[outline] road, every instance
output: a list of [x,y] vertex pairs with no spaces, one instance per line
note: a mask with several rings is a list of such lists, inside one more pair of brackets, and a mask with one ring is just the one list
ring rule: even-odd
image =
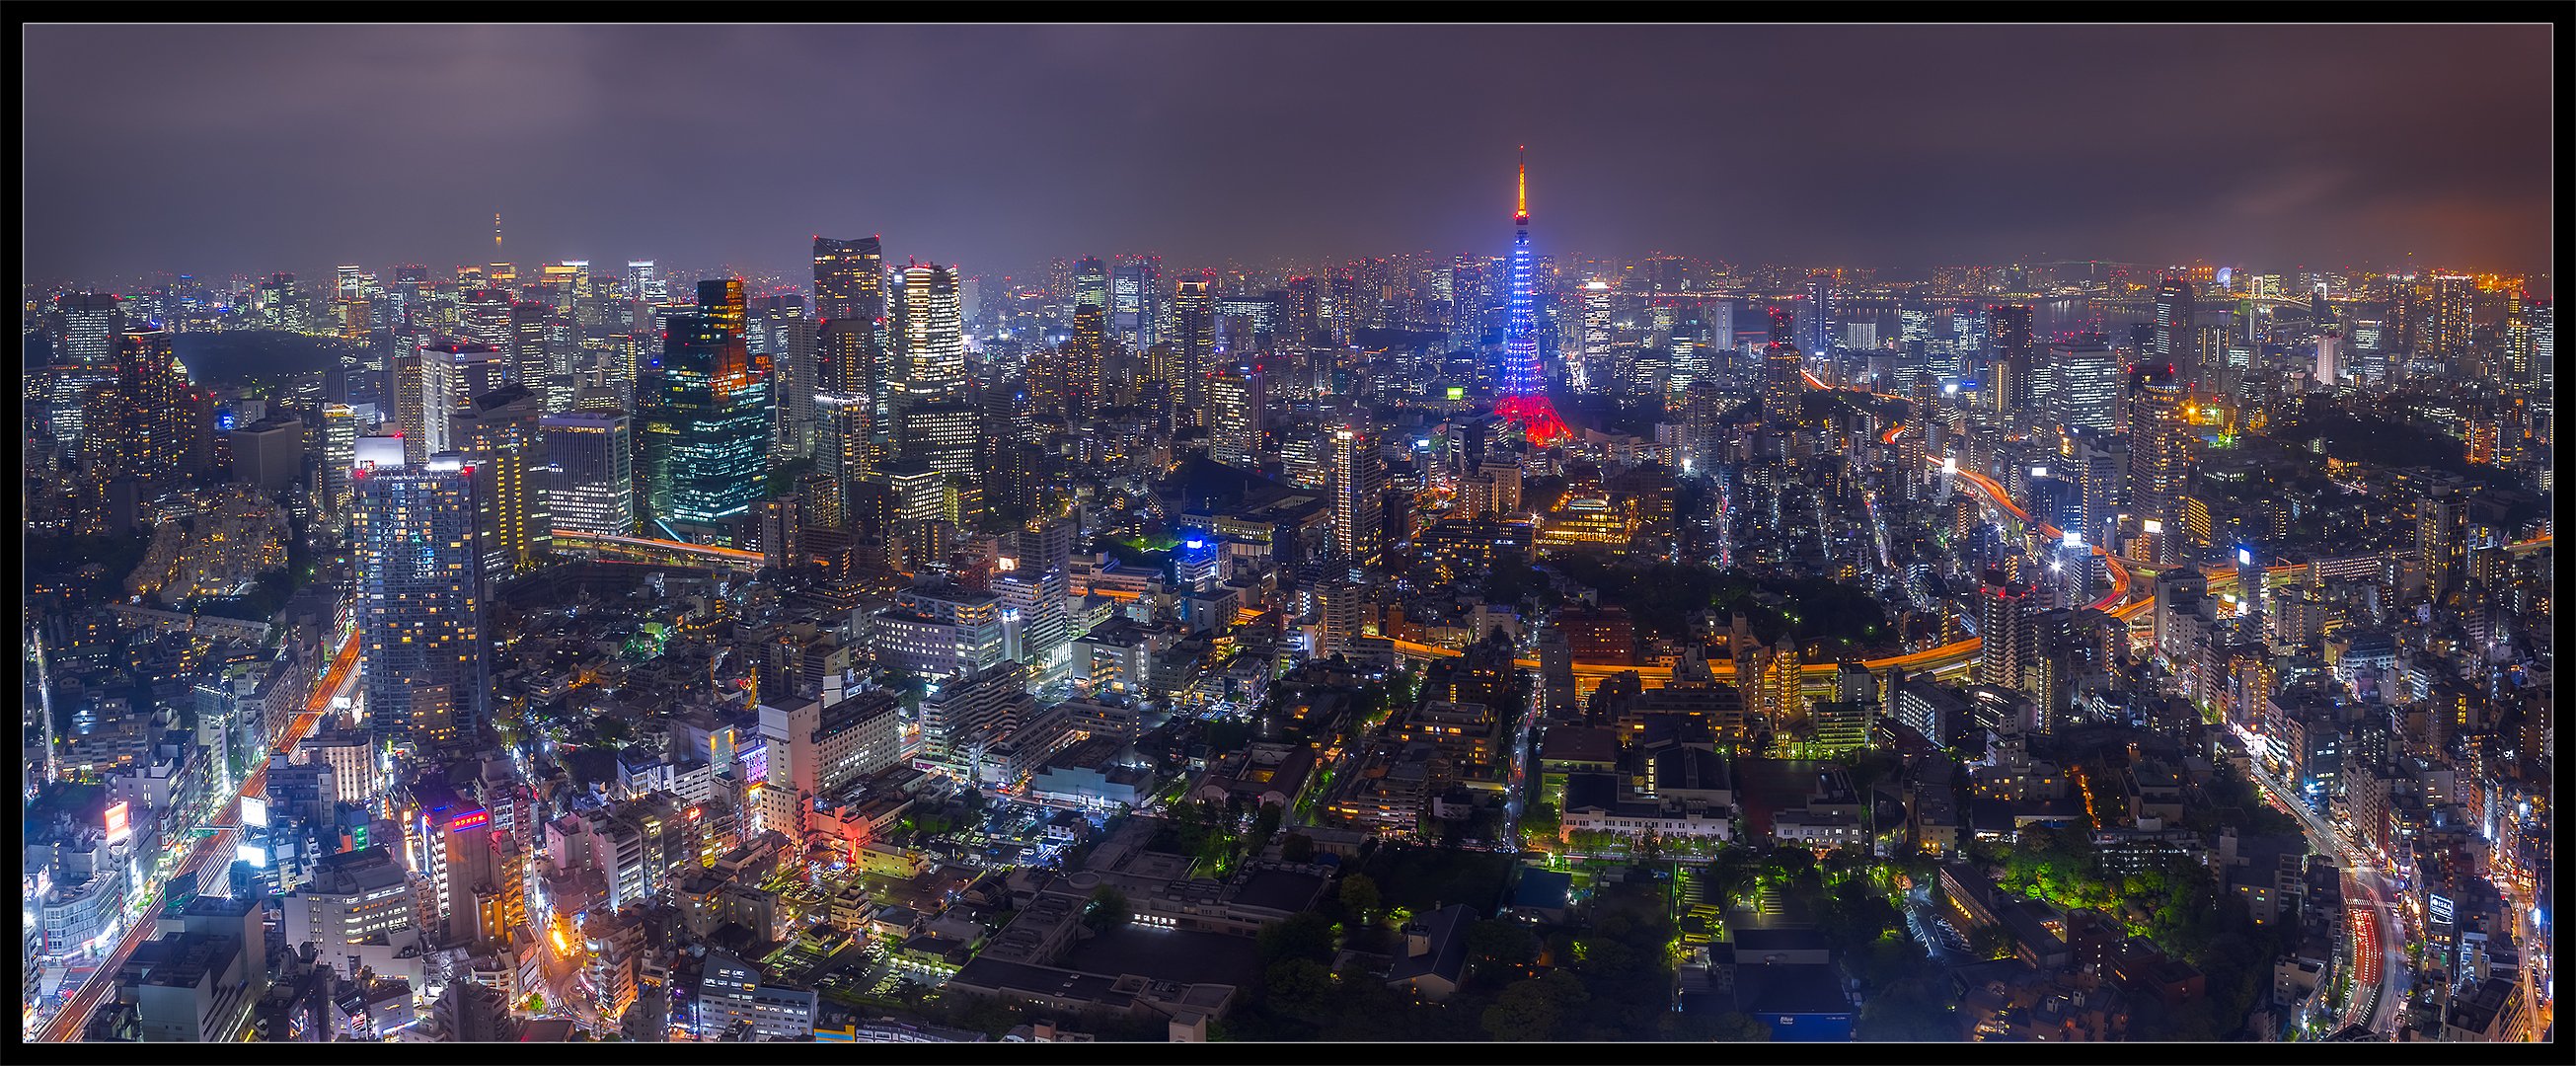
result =
[[2365,1022],[2371,1032],[2395,1037],[2396,1017],[2405,1002],[2408,967],[2402,964],[2404,941],[2397,927],[2396,909],[2387,892],[2373,860],[2338,834],[2329,823],[2307,806],[2298,794],[2255,759],[2251,764],[2254,775],[2269,790],[2278,804],[2301,822],[2315,850],[2335,856],[2346,873],[2348,883],[2361,890],[2358,895],[2346,893],[2348,916],[2358,932],[2367,928],[2376,935],[2355,937],[2355,1004],[2370,1004],[2366,1011],[2352,1011],[2351,1021]]
[[[35,1039],[50,1042],[74,1041],[99,1003],[115,990],[117,972],[143,941],[152,938],[164,888],[179,874],[200,874],[208,865],[232,861],[243,795],[264,795],[267,766],[264,761],[208,823],[219,830],[200,840],[174,874],[153,877],[149,885],[141,886],[142,907],[131,911],[130,924],[114,950],[94,968],[60,1008],[46,1020]],[[289,753],[330,708],[332,700],[351,686],[356,678],[359,643],[355,631],[349,632],[330,669],[318,681],[302,712],[290,723],[275,752]]]

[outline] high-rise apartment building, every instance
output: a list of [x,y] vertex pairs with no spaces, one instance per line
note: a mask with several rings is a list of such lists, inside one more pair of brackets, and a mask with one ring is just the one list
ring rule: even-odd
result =
[[539,423],[546,413],[537,393],[522,383],[477,396],[458,411],[452,429],[454,444],[474,474],[481,569],[487,580],[532,571],[550,548],[552,524],[546,495],[539,488],[545,465],[540,449]]
[[381,741],[408,740],[425,748],[468,741],[488,719],[488,652],[482,631],[481,549],[478,543],[473,473],[461,454],[432,455],[422,467],[369,471],[357,477],[358,504],[354,532],[357,618],[368,723]]
[[2035,613],[2031,586],[2010,581],[2000,570],[1987,570],[1979,593],[1978,614],[1979,658],[1976,671],[1978,683],[2018,690],[2023,686],[2025,669],[2033,663],[2037,655]]
[[2134,513],[2175,523],[2181,517],[2178,511],[2191,461],[2191,438],[2184,408],[2190,401],[2180,376],[2159,366],[2143,370],[2129,400],[2130,458],[2128,486]]
[[1385,485],[1385,470],[1374,439],[1367,431],[1345,426],[1333,432],[1331,443],[1331,528],[1335,555],[1353,567],[1374,565],[1381,542],[1382,495]]
[[180,402],[188,386],[177,365],[172,334],[164,330],[118,334],[115,339],[115,409],[119,416],[106,431],[112,435],[116,469],[142,477],[158,477],[179,471],[192,444],[191,436],[210,431],[208,426],[190,426],[186,406]]

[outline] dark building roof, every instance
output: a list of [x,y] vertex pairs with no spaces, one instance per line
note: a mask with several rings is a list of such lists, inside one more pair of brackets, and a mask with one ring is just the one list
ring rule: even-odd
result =
[[1388,974],[1389,983],[1433,976],[1454,985],[1463,981],[1467,952],[1466,930],[1474,920],[1469,908],[1462,904],[1452,904],[1418,920],[1416,924],[1427,934],[1428,950],[1420,955],[1405,955],[1397,957]]
[[1242,906],[1293,913],[1308,909],[1321,897],[1326,879],[1314,874],[1275,868],[1260,868],[1251,873],[1233,895],[1232,902]]
[[1571,872],[1535,869],[1524,869],[1510,901],[1510,906],[1544,909],[1563,909],[1568,905],[1572,878]]
[[1855,1011],[1832,964],[1775,964],[1737,967],[1734,983],[1738,1009],[1758,1017],[1766,1015],[1851,1015]]

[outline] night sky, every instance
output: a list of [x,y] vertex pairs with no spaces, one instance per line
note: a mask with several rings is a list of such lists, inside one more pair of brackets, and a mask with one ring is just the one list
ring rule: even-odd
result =
[[2079,258],[2288,267],[2402,262],[2515,271],[2547,270],[2553,162],[2549,27],[1050,27],[26,27],[24,256],[31,274],[57,277],[162,270],[218,275],[419,261],[439,270],[489,259],[491,214],[505,215],[510,261],[655,257],[667,265],[796,270],[813,235],[883,234],[889,254],[960,263],[971,273],[1026,273],[1050,256],[1152,250],[1177,264],[1506,248],[1514,145],[1528,144],[1535,237],[1543,253],[1624,256],[1660,249],[1734,261],[1887,266]]

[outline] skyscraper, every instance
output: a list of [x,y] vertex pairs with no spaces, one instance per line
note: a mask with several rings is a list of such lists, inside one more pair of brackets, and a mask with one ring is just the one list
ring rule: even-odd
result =
[[1172,340],[1178,346],[1180,381],[1179,399],[1193,422],[1203,419],[1209,403],[1209,378],[1217,372],[1215,360],[1215,317],[1208,284],[1204,279],[1178,282],[1174,303],[1175,335]]
[[465,339],[489,345],[498,351],[509,352],[514,350],[514,337],[511,324],[512,300],[508,293],[498,289],[476,289],[466,293],[460,301],[458,309],[458,329]]
[[936,397],[963,386],[966,375],[965,353],[956,274],[953,269],[932,264],[907,267],[902,292],[904,337],[901,381],[906,392],[917,397]]
[[1073,272],[1073,308],[1076,314],[1084,306],[1099,308],[1106,314],[1110,308],[1110,283],[1107,267],[1096,257],[1085,256],[1075,264]]
[[164,330],[119,334],[115,341],[115,384],[117,420],[109,427],[91,427],[91,432],[108,432],[120,471],[143,477],[159,477],[179,470],[193,433],[208,432],[208,427],[189,427],[180,398],[186,384],[177,365],[172,335]]
[[533,570],[550,547],[553,524],[538,484],[545,465],[540,451],[539,422],[546,412],[537,393],[522,383],[479,395],[458,411],[451,433],[455,445],[473,475],[482,573],[492,579]]
[[2443,274],[2434,276],[2432,312],[2427,321],[2429,340],[2425,350],[2435,358],[2451,364],[2454,372],[2460,372],[2470,356],[2469,342],[2471,323],[2470,303],[2474,293],[2474,279],[2466,275]]
[[554,316],[552,309],[544,303],[526,302],[512,305],[508,311],[510,341],[509,348],[515,381],[528,387],[547,411],[570,410],[573,389],[568,358],[560,360],[553,357],[549,343],[549,327]]
[[426,339],[396,357],[391,368],[393,420],[404,441],[405,464],[416,466],[425,462],[429,456],[450,450],[450,427],[455,412],[465,394],[460,377],[461,358],[470,354],[496,355],[489,346],[447,338]]
[[630,260],[627,264],[625,297],[630,300],[657,302],[667,297],[667,292],[663,282],[659,279],[656,260]]
[[2017,690],[2023,686],[2025,668],[2034,662],[2037,650],[2034,606],[2029,585],[2009,581],[2001,571],[1988,569],[1979,593],[1978,635],[1981,643],[1976,674],[1979,683]]
[[65,293],[55,300],[53,332],[57,342],[53,371],[46,393],[53,442],[64,447],[77,444],[83,435],[83,398],[91,388],[111,382],[123,325],[119,299],[111,294]]
[[318,438],[321,454],[316,470],[320,491],[318,495],[323,509],[337,519],[346,520],[353,501],[352,471],[355,465],[358,431],[356,410],[344,404],[328,404],[322,408]]
[[774,320],[773,333],[776,340],[771,375],[774,382],[776,421],[773,427],[772,460],[782,463],[810,457],[813,450],[815,399],[821,374],[818,330],[820,323],[810,317],[794,316]]
[[554,527],[597,534],[627,536],[635,531],[633,448],[630,420],[623,411],[569,411],[545,415],[539,421],[546,507]]
[[2185,415],[2188,394],[2178,375],[2165,366],[2144,367],[2129,399],[2130,459],[2128,486],[2135,514],[2175,524],[2180,516],[2177,511],[2190,461],[2190,437]]
[[488,719],[488,654],[481,628],[481,574],[471,474],[460,454],[433,455],[423,467],[368,471],[356,478],[359,501],[354,532],[357,618],[369,725],[380,741],[408,740],[425,748],[469,741]]
[[1374,439],[1365,431],[1346,426],[1335,431],[1331,443],[1331,494],[1332,504],[1331,527],[1335,554],[1353,567],[1374,565],[1380,544],[1379,526],[1382,515],[1382,496],[1386,475]]
[[2118,430],[2125,373],[2124,368],[2102,333],[2083,333],[2066,342],[2050,345],[2051,381],[2048,398],[2058,423],[2064,427],[2087,426],[2106,433]]
[[1130,347],[1140,350],[1161,342],[1162,299],[1159,255],[1119,255],[1110,282],[1112,327]]
[[1219,463],[1250,470],[1258,463],[1265,402],[1263,373],[1255,368],[1248,371],[1226,371],[1206,380],[1207,406],[1210,432],[1210,458]]
[[54,301],[55,335],[58,340],[55,362],[103,368],[114,361],[116,350],[116,340],[124,328],[119,298],[110,294],[86,293],[63,293]]
[[2032,400],[2032,379],[2036,351],[2032,327],[2032,308],[2025,304],[1991,306],[1987,309],[1989,342],[1993,353],[1987,373],[1986,388],[1999,414],[2027,410]]
[[711,524],[746,512],[765,491],[769,425],[769,377],[755,367],[739,335],[724,330],[713,316],[685,315],[674,317],[662,356],[640,378],[637,403],[646,495],[640,502],[652,522]]
[[1806,349],[1818,353],[1828,352],[1837,341],[1841,318],[1840,297],[1837,281],[1830,273],[1816,273],[1809,278],[1807,290],[1811,306],[1811,316]]
[[701,280],[696,287],[698,313],[709,327],[720,330],[737,341],[748,343],[747,327],[747,303],[742,279],[728,277]]
[[872,236],[848,240],[814,237],[814,276],[818,316],[825,321],[853,318],[869,320],[885,317],[884,268],[880,237]]
[[1536,307],[1533,292],[1535,266],[1529,240],[1525,162],[1519,172],[1514,241],[1509,262],[1510,296],[1506,351],[1496,414],[1522,428],[1525,441],[1542,448],[1569,440],[1573,434],[1561,419],[1546,394],[1546,380],[1539,356]]
[[2197,355],[2199,346],[2194,325],[2193,291],[2188,281],[2178,277],[2167,277],[2161,282],[2155,298],[2153,329],[2150,350],[2141,353],[2141,362],[2154,361],[2172,365],[2186,384],[2202,381],[2209,368],[2198,364]]
[[1295,276],[1287,279],[1285,316],[1286,327],[1281,334],[1282,338],[1301,350],[1311,343],[1320,326],[1320,298],[1315,279],[1309,276]]

